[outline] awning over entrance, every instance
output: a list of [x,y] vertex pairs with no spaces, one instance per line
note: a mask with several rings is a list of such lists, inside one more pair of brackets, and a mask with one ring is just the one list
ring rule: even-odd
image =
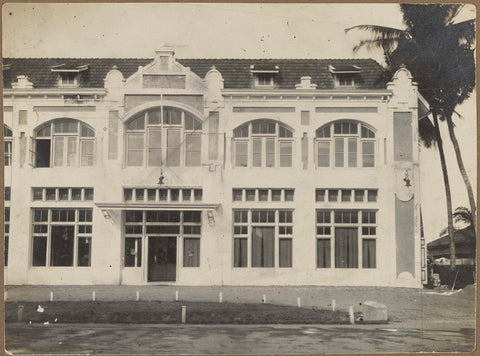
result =
[[154,210],[158,211],[179,210],[189,211],[194,210],[217,210],[222,204],[195,203],[145,203],[123,202],[121,203],[94,203],[98,208],[106,210]]

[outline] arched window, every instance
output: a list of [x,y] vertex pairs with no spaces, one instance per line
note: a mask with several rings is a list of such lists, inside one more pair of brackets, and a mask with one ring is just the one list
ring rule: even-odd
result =
[[90,126],[77,120],[71,119],[55,119],[40,127],[36,130],[35,157],[35,167],[63,167],[94,166],[94,160],[95,132]]
[[173,167],[184,166],[201,166],[201,139],[202,121],[186,111],[177,108],[169,107],[156,107],[139,113],[126,122],[126,165],[130,167],[136,166],[140,166],[159,167],[164,165]]
[[325,125],[316,130],[316,141],[317,167],[375,167],[375,132],[363,123],[352,121],[340,120]]
[[273,120],[260,119],[251,121],[236,128],[233,132],[234,166],[239,167],[292,167],[293,153],[293,131],[286,126]]
[[6,125],[4,125],[4,165],[9,167],[12,163],[12,144],[13,134],[11,129]]

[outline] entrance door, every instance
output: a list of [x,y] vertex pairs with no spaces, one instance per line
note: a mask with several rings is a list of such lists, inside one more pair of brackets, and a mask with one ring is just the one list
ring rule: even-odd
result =
[[176,276],[177,242],[177,237],[166,237],[150,236],[148,243],[148,281],[176,281]]
[[343,228],[335,227],[335,268],[358,268],[358,228]]

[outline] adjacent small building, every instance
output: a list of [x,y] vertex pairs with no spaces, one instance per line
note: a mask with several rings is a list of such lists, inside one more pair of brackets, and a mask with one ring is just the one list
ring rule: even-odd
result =
[[7,58],[3,59],[5,170],[5,284],[92,284],[261,285],[335,285],[421,287],[426,278],[424,239],[420,236],[418,122],[428,108],[407,68],[402,68],[386,81],[381,65],[370,59],[176,59],[172,51],[160,50],[150,59],[94,58]]

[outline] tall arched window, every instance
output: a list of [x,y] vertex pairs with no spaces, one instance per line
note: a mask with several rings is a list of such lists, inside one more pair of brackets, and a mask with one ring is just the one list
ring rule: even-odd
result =
[[71,119],[55,119],[40,127],[36,130],[35,157],[35,167],[63,167],[94,166],[94,160],[95,132],[90,126],[77,120]]
[[325,125],[316,130],[316,143],[317,167],[375,167],[375,132],[365,124],[354,121],[340,120]]
[[136,166],[140,166],[159,167],[163,165],[174,167],[183,166],[201,166],[201,139],[202,121],[187,111],[171,107],[156,107],[139,113],[127,121],[126,127],[126,165],[131,167]]
[[13,135],[12,131],[8,126],[4,125],[4,165],[9,167],[12,163],[12,143]]
[[234,166],[237,167],[292,167],[293,153],[293,131],[286,126],[276,121],[264,119],[251,121],[236,128],[233,132]]

